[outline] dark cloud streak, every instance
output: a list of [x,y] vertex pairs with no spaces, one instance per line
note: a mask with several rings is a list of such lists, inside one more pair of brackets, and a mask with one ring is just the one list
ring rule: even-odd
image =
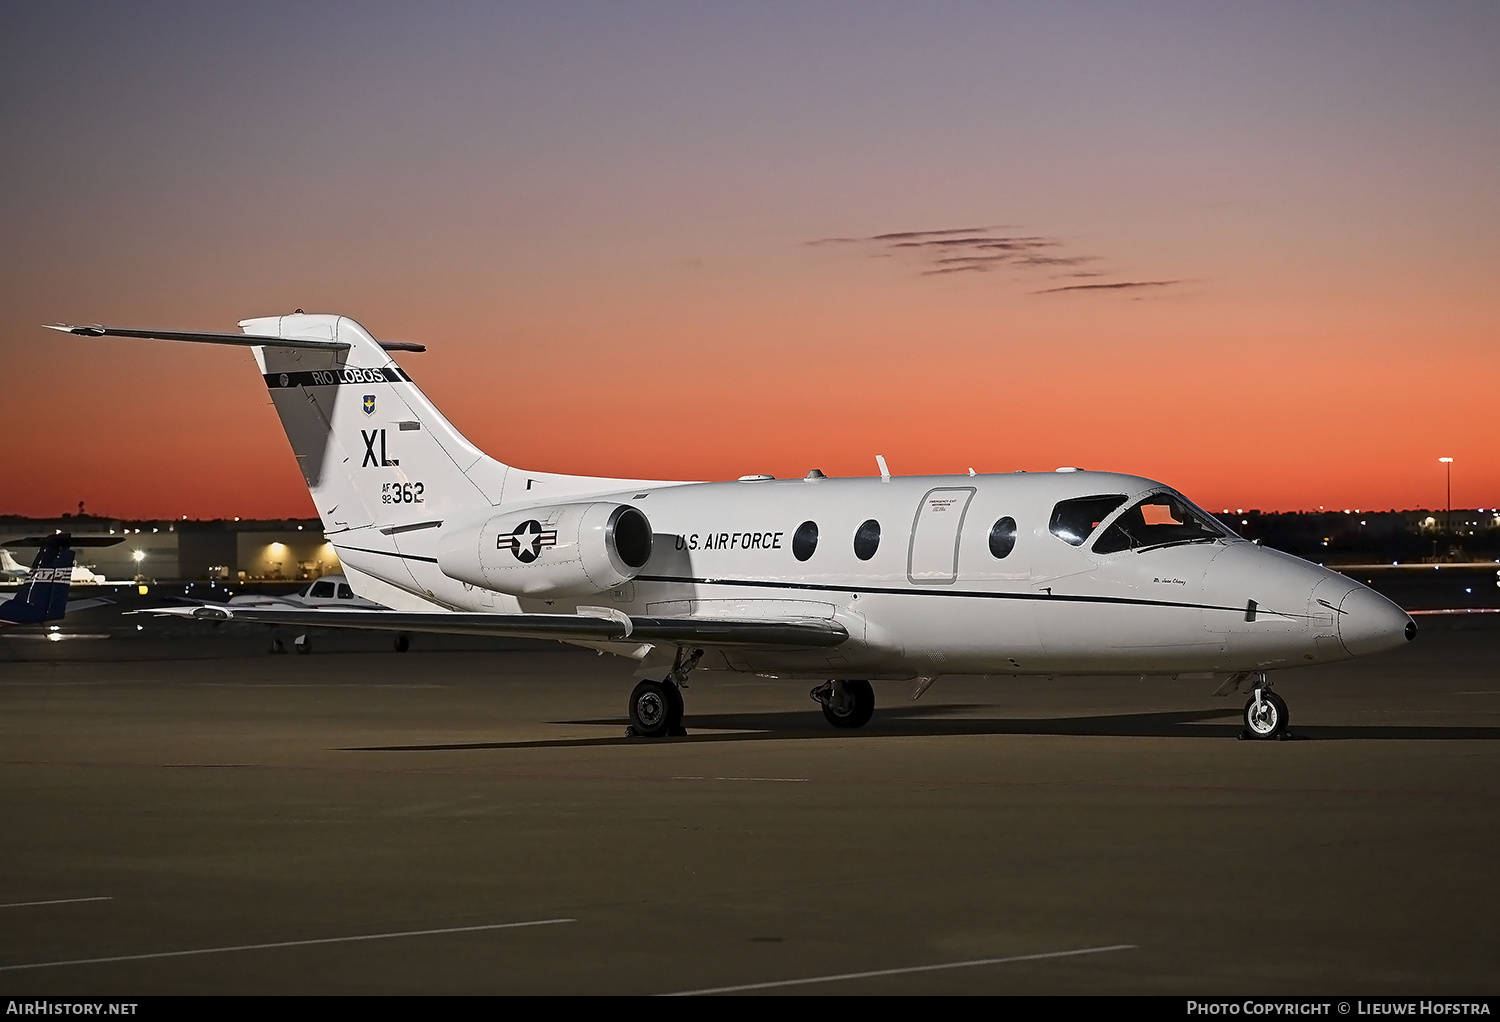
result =
[[[870,236],[826,238],[805,242],[809,246],[843,244],[864,246],[873,257],[884,258],[899,256],[909,261],[915,259],[919,276],[935,276],[959,273],[984,273],[1004,265],[1021,271],[1070,268],[1101,261],[1101,256],[1060,252],[1065,246],[1063,239],[1044,235],[1001,233],[1010,229],[1008,225],[888,232]],[[1078,291],[1115,291],[1167,287],[1181,282],[1176,280],[1163,280],[1071,285],[1034,291],[1030,294],[1048,294]],[[1062,275],[1064,279],[1103,276],[1097,271],[1081,271]]]
[[1071,285],[1032,292],[1032,294],[1049,294],[1065,292],[1119,290],[1165,287],[1183,283],[1183,280],[1168,280],[1164,281],[1138,281],[1096,284]]

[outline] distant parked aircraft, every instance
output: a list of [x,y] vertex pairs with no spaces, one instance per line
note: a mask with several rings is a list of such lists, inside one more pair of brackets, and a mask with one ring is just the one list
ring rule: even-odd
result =
[[75,554],[70,545],[108,545],[92,539],[75,540],[66,532],[32,540],[20,540],[16,545],[39,544],[39,550],[32,564],[25,572],[25,580],[14,593],[0,596],[0,628],[30,624],[39,624],[62,619],[68,609],[81,609],[107,602],[97,598],[69,604],[68,598]]

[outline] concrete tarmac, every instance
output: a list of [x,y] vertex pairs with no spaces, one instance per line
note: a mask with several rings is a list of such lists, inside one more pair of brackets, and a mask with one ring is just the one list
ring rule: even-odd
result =
[[906,685],[877,683],[877,718],[856,734],[827,727],[803,684],[699,674],[686,694],[688,738],[653,742],[622,737],[631,664],[562,647],[263,655],[263,638],[0,640],[0,994],[639,994],[727,990],[809,994],[1494,994],[1500,986],[1500,669],[1500,622],[1424,619],[1418,641],[1391,655],[1281,675],[1295,741],[1237,742],[1242,696],[1216,700],[1201,679],[941,680],[915,704]]

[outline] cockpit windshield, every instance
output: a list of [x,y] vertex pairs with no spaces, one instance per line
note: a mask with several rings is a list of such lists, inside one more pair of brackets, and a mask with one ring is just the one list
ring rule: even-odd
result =
[[1104,519],[1126,502],[1126,494],[1111,494],[1074,498],[1062,501],[1054,507],[1049,524],[1049,529],[1053,535],[1073,546],[1081,546]]
[[1210,516],[1176,495],[1169,493],[1155,493],[1143,499],[1119,516],[1091,547],[1095,553],[1104,554],[1130,549],[1138,550],[1176,544],[1213,541],[1227,538],[1234,535]]

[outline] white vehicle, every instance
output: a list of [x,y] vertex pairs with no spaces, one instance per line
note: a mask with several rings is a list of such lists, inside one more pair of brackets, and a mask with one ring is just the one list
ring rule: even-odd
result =
[[72,333],[250,345],[325,526],[355,592],[396,612],[201,608],[177,613],[391,630],[547,637],[636,659],[638,683],[627,704],[634,734],[653,737],[682,732],[682,687],[693,670],[817,680],[812,694],[835,727],[862,727],[874,712],[873,678],[908,680],[916,697],[942,675],[1201,674],[1225,694],[1249,680],[1245,734],[1262,739],[1284,735],[1289,715],[1265,671],[1351,658],[1401,646],[1416,636],[1412,618],[1382,596],[1330,570],[1243,540],[1169,486],[1137,476],[1076,470],[950,477],[889,477],[839,478],[770,479],[690,483],[583,477],[525,470],[490,459],[456,431],[388,354],[420,346],[379,342],[350,318],[299,314],[241,321],[243,335],[57,326]]

